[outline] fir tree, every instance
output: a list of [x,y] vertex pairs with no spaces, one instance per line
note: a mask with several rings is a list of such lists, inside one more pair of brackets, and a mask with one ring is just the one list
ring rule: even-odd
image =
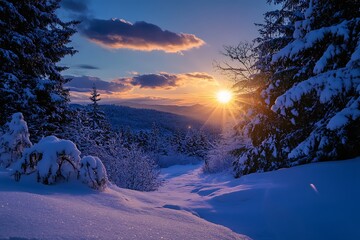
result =
[[9,167],[13,163],[21,158],[25,149],[32,146],[32,143],[30,142],[28,128],[27,124],[24,119],[22,113],[16,113],[12,115],[12,120],[5,125],[5,132],[0,138],[0,166]]
[[155,122],[153,122],[148,141],[148,149],[145,149],[151,152],[158,153],[160,152],[160,130],[158,126]]
[[292,138],[294,146],[289,153],[288,157],[292,165],[314,161],[349,158],[360,154],[359,136],[360,114],[360,100],[359,96],[360,76],[360,20],[359,13],[360,1],[350,1],[312,0],[302,14],[302,19],[296,22],[293,34],[294,40],[282,49],[272,57],[272,64],[278,66],[281,77],[285,69],[294,69],[294,73],[286,80],[291,83],[280,96],[276,96],[276,100],[270,109],[280,114],[291,123],[289,134],[296,132],[298,136]]
[[2,111],[0,118],[0,125],[4,124],[11,114],[21,111],[29,123],[31,136],[37,138],[60,130],[60,126],[66,119],[69,96],[68,90],[63,87],[67,80],[62,77],[60,72],[67,68],[56,65],[64,56],[74,54],[75,50],[67,45],[70,41],[70,37],[76,32],[74,27],[78,22],[63,22],[56,15],[60,0],[24,0],[20,1],[12,0],[1,0],[0,5],[0,80],[0,96],[0,107]]
[[265,85],[258,93],[260,101],[258,105],[251,110],[246,121],[238,126],[240,132],[250,140],[242,145],[236,152],[238,157],[234,164],[236,176],[257,171],[268,171],[282,167],[323,160],[349,158],[360,154],[359,137],[359,88],[360,79],[359,70],[360,30],[359,7],[359,1],[343,1],[319,0],[309,1],[277,0],[273,2],[281,5],[280,10],[270,12],[265,15],[265,24],[261,26],[257,49],[259,57],[257,67],[263,76],[267,76]]
[[89,116],[91,124],[92,129],[102,129],[106,126],[104,126],[105,114],[99,108],[99,104],[97,103],[101,100],[100,95],[97,90],[95,85],[94,83],[90,98],[89,99],[91,100]]
[[191,128],[190,128],[184,140],[184,151],[187,155],[191,156],[195,156],[200,158],[204,158],[207,152],[210,148],[210,143],[207,137],[203,131],[199,130],[195,130]]
[[185,151],[184,147],[185,135],[180,129],[177,129],[173,135],[171,135],[171,137],[169,141],[171,145],[172,147],[173,145],[174,150],[179,153],[184,153]]

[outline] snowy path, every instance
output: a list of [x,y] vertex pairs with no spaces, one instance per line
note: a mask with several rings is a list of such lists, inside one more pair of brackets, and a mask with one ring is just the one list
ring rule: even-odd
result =
[[200,165],[190,166],[174,166],[163,170],[162,176],[167,180],[158,192],[150,193],[155,200],[161,200],[158,204],[165,208],[188,211],[209,221],[228,227],[234,231],[247,235],[254,239],[354,239],[360,239],[360,157],[353,160],[319,163],[271,172],[245,176],[240,179],[233,179],[230,175],[222,174],[206,175],[202,173]]

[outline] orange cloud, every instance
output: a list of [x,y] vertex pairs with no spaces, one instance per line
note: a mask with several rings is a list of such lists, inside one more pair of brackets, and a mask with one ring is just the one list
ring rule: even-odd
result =
[[137,86],[141,88],[158,89],[162,89],[166,90],[173,89],[193,82],[195,83],[204,80],[208,82],[215,82],[214,77],[206,73],[198,72],[187,73],[179,74],[174,74],[163,72],[155,74],[139,74],[132,77],[126,78],[120,78],[112,81],[114,82],[127,85]]
[[119,49],[128,49],[144,51],[160,50],[169,53],[175,53],[199,47],[206,43],[201,39],[192,34],[182,33],[175,33],[167,30],[163,30],[158,26],[143,21],[139,22],[131,23],[121,19],[112,19],[108,20],[98,19],[88,19],[80,30],[83,35],[91,41],[104,47]]
[[217,83],[212,75],[204,72],[195,72],[175,74],[163,72],[153,74],[138,74],[134,76],[114,79],[110,81],[105,81],[97,77],[85,76],[66,76],[67,78],[71,78],[73,80],[66,84],[66,85],[70,90],[71,99],[76,102],[88,102],[89,95],[93,85],[95,84],[102,97],[103,101],[109,103],[113,101],[123,100],[123,101],[135,99],[145,99],[149,102],[157,102],[163,104],[167,103],[186,104],[193,102],[209,102],[211,97],[208,97],[216,87]]

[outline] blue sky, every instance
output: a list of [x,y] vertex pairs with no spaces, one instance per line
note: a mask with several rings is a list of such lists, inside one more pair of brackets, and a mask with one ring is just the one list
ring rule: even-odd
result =
[[79,27],[79,33],[75,34],[72,44],[79,52],[72,57],[66,57],[61,63],[71,68],[63,74],[74,77],[73,100],[78,101],[86,98],[86,92],[89,86],[89,82],[97,81],[101,86],[109,86],[102,89],[103,99],[111,101],[124,99],[136,101],[143,99],[145,103],[189,105],[197,103],[208,103],[217,90],[230,86],[230,82],[213,69],[213,60],[222,60],[221,51],[223,45],[235,45],[241,41],[249,41],[257,37],[257,28],[253,23],[262,23],[263,14],[271,8],[264,0],[186,0],[179,1],[159,0],[93,0],[89,1],[75,0],[63,0],[60,16],[65,19],[83,19],[83,23]]

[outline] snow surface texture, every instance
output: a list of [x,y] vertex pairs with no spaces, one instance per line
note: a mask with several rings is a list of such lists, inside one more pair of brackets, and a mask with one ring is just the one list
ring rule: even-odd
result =
[[7,167],[22,156],[24,149],[33,145],[29,139],[29,135],[27,123],[24,120],[23,113],[16,113],[12,115],[12,120],[5,125],[6,132],[0,137],[0,166]]
[[202,173],[201,165],[193,166],[174,166],[164,170],[163,175],[168,179],[158,192],[149,193],[156,199],[162,199],[162,207],[192,212],[209,221],[228,227],[236,232],[244,234],[256,240],[274,239],[281,240],[300,240],[325,239],[329,240],[348,239],[360,239],[360,187],[360,158],[352,160],[310,164],[271,172],[251,174],[237,179],[223,173],[207,175]]
[[245,234],[257,240],[274,239],[310,240],[315,239],[360,239],[360,187],[360,157],[352,160],[310,164],[271,172],[247,175],[237,180],[223,173],[206,175],[201,172],[201,165],[174,166],[163,170],[162,175],[166,180],[159,191],[146,193],[123,189],[112,186],[99,193],[75,182],[52,186],[35,184],[30,181],[15,182],[9,178],[7,172],[0,172],[0,239],[15,237],[43,239],[241,239],[242,237],[221,226],[209,223],[197,217],[228,227],[236,232]]
[[110,239],[137,239],[141,240],[146,239],[210,239],[247,239],[246,237],[235,233],[224,227],[210,223],[186,211],[178,211],[163,207],[159,199],[155,201],[147,197],[149,193],[138,192],[111,186],[100,192],[92,190],[79,182],[71,182],[51,186],[34,183],[34,175],[24,176],[26,180],[16,183],[9,177],[7,172],[0,172],[0,239]]

